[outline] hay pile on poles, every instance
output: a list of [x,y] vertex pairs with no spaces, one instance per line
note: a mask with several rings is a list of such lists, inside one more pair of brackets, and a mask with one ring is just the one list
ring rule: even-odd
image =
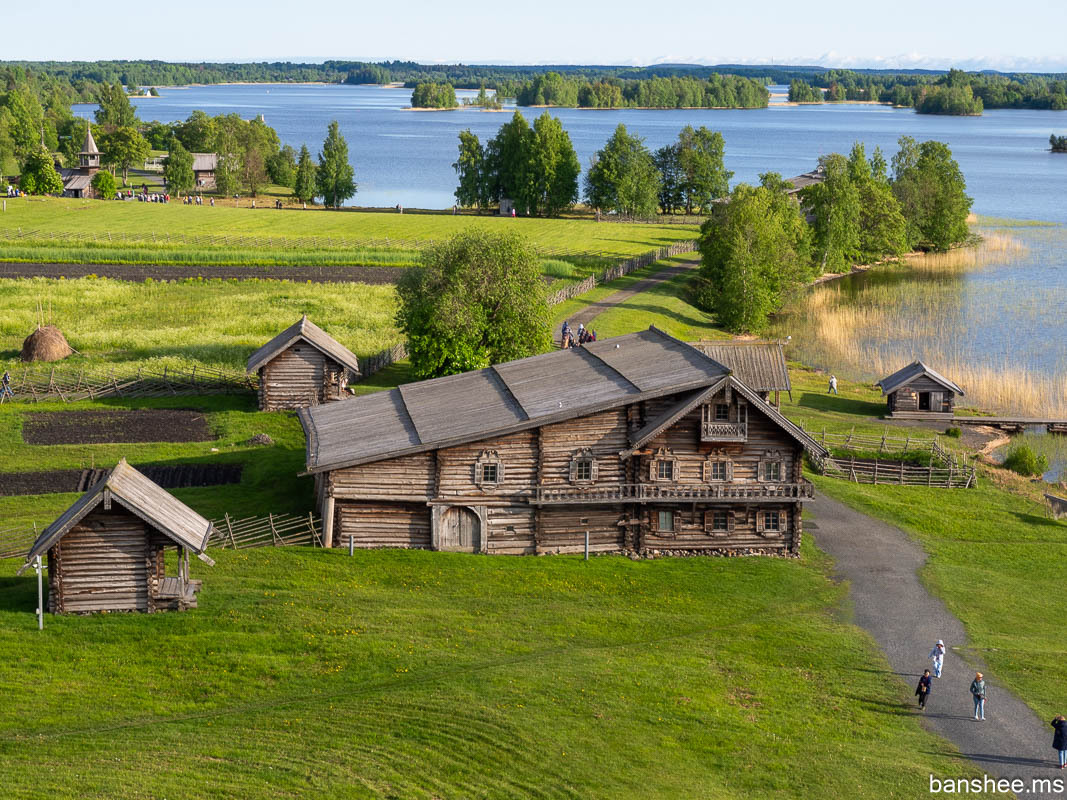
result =
[[40,361],[51,362],[61,360],[73,354],[73,350],[58,327],[51,325],[40,326],[24,340],[21,352],[21,360],[25,362]]

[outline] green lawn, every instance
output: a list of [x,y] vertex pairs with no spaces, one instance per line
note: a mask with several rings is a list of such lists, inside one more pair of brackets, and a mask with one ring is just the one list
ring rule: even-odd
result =
[[307,548],[215,552],[216,567],[193,566],[205,583],[198,610],[181,614],[48,617],[43,634],[34,629],[35,580],[13,577],[14,563],[0,561],[0,681],[13,700],[0,705],[0,766],[7,795],[22,797],[458,798],[462,797],[915,798],[930,774],[977,774],[943,755],[945,745],[921,729],[907,695],[881,673],[887,667],[867,637],[840,620],[843,589],[827,580],[820,555],[806,547],[804,560],[683,558],[636,562],[620,557],[491,557],[409,551],[328,552]]
[[73,261],[81,263],[187,264],[338,264],[407,265],[415,262],[419,248],[470,227],[518,231],[527,236],[545,258],[566,260],[586,272],[698,235],[696,226],[602,223],[573,219],[508,218],[442,214],[407,214],[309,209],[274,210],[266,197],[258,210],[231,207],[232,200],[217,199],[216,207],[47,198],[23,198],[8,201],[6,213],[0,215],[0,241],[6,242],[1,258],[6,261]]

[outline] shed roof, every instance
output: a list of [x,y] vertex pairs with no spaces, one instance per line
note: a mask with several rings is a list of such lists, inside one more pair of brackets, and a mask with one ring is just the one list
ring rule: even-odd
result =
[[64,191],[83,190],[87,188],[91,185],[91,176],[79,174],[74,174],[65,181],[64,186]]
[[111,501],[118,503],[179,544],[201,554],[206,547],[212,531],[212,523],[194,511],[139,472],[122,459],[114,468],[43,531],[33,545],[27,557],[27,563],[50,548],[105,499],[105,492],[110,494]]
[[194,172],[201,171],[214,171],[217,167],[217,163],[218,157],[216,153],[191,153],[193,160],[192,168]]
[[881,387],[884,396],[893,392],[920,376],[925,376],[960,396],[964,395],[963,390],[956,384],[918,360],[879,381],[877,385]]
[[313,323],[304,315],[299,321],[276,336],[253,353],[248,360],[246,369],[248,373],[253,373],[299,340],[303,340],[350,370],[356,375],[360,374],[358,359],[354,354]]
[[405,385],[392,390],[298,411],[307,437],[307,471],[313,473],[371,462],[510,433],[582,416],[648,398],[703,388],[720,380],[729,370],[693,347],[653,327],[648,330],[496,365],[485,369]]
[[781,342],[759,341],[727,340],[725,341],[701,341],[692,344],[702,352],[725,366],[750,389],[758,392],[781,391],[791,391],[791,384]]

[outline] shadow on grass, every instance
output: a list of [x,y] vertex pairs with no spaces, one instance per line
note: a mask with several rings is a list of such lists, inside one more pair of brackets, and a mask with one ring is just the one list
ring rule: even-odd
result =
[[823,395],[812,392],[802,392],[797,405],[815,410],[851,414],[859,414],[867,416],[878,417],[884,413],[885,407],[880,403],[852,399],[836,395],[827,394]]
[[669,318],[692,327],[700,327],[713,325],[714,321],[712,317],[701,318],[672,311],[663,307],[649,304],[626,303],[615,308],[626,312],[635,311],[641,311]]
[[[940,751],[924,751],[926,754],[948,758],[957,759],[961,757],[981,763],[1007,764],[1020,766],[1051,767],[1055,764],[1051,759],[1040,759],[999,755],[995,754],[969,753],[965,752],[957,753],[946,750]],[[953,719],[968,719],[972,721],[974,717],[945,715],[944,718]]]
[[875,712],[892,715],[910,715],[912,710],[911,705],[899,702],[879,700],[854,694],[844,694],[843,697],[850,699]]
[[[37,607],[36,584],[36,575],[31,569],[21,577],[0,577],[0,611],[23,612],[32,613]],[[7,559],[12,564],[22,565],[23,558]]]
[[1039,516],[1035,514],[1022,512],[1011,512],[1019,521],[1027,524],[1055,528],[1062,528],[1064,532],[1067,532],[1067,526],[1063,526],[1061,522],[1044,516]]

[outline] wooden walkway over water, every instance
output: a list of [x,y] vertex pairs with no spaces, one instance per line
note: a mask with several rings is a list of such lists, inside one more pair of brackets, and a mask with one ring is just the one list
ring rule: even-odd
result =
[[952,422],[959,424],[974,425],[983,425],[997,428],[1006,431],[1019,432],[1029,427],[1045,427],[1049,433],[1058,433],[1067,434],[1067,419],[1029,418],[1023,417],[981,416],[956,416],[951,418]]

